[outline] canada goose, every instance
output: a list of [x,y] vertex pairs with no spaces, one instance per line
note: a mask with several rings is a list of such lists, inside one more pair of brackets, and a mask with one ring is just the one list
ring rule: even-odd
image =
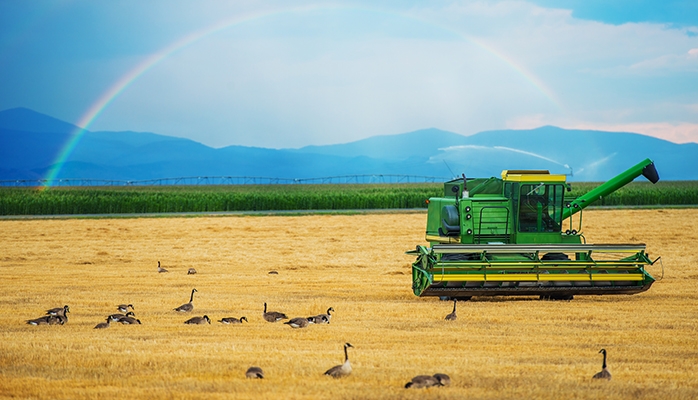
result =
[[442,386],[449,386],[451,381],[449,376],[445,374],[441,373],[438,373],[433,375],[433,377],[437,379]]
[[135,310],[133,305],[131,304],[121,304],[117,306],[118,311],[122,312],[123,313],[127,313],[129,308],[132,310]]
[[269,271],[268,274],[273,275],[278,275],[278,271],[272,270],[273,271]]
[[26,322],[27,324],[36,326],[37,325],[48,325],[50,319],[54,318],[54,317],[50,315],[46,315],[35,319],[27,320]]
[[170,272],[166,269],[161,267],[160,261],[158,261],[158,273],[165,273]]
[[436,377],[427,375],[420,375],[413,377],[411,381],[405,384],[404,388],[423,388],[436,386],[440,386],[441,384],[439,380]]
[[107,317],[105,322],[98,323],[94,328],[95,329],[102,329],[109,328],[110,326],[111,318],[109,317]]
[[128,317],[135,317],[135,314],[131,311],[130,311],[125,314],[121,314],[117,313],[109,315],[108,318],[112,320],[113,321],[118,322],[121,318]]
[[283,313],[274,311],[271,311],[267,312],[267,304],[265,301],[264,306],[263,318],[267,321],[270,322],[276,322],[284,319],[288,319],[287,315]]
[[58,316],[65,316],[70,311],[68,305],[64,305],[66,306],[55,308],[53,308],[45,311],[47,315]]
[[182,312],[190,312],[194,309],[193,304],[193,299],[194,293],[198,291],[194,288],[191,293],[190,301],[174,309],[175,311]]
[[308,322],[312,324],[329,324],[329,320],[326,315],[322,314],[321,315],[313,316],[307,318]]
[[187,273],[188,275],[192,275],[197,273],[196,269],[193,268],[189,268]]
[[348,375],[352,372],[352,368],[349,361],[347,349],[350,347],[354,347],[349,343],[345,343],[344,346],[345,360],[343,364],[335,366],[326,371],[323,375],[328,375],[334,378],[338,378],[343,377]]
[[315,316],[307,318],[310,320],[312,319],[311,323],[320,324],[329,324],[332,316],[330,313],[336,311],[331,307],[329,307],[326,314],[319,314]]
[[140,320],[133,317],[127,316],[121,318],[116,322],[118,322],[125,325],[128,324],[142,324]]
[[261,368],[260,367],[252,366],[246,372],[246,378],[258,379],[262,379],[264,378],[264,374]]
[[605,379],[609,380],[611,379],[611,375],[607,368],[607,362],[606,364],[607,356],[607,351],[604,349],[602,349],[598,352],[603,354],[603,361],[602,370],[594,375],[592,379]]
[[243,321],[248,322],[247,317],[243,316],[239,319],[233,317],[229,317],[223,318],[217,322],[219,322],[225,324],[241,324],[242,322]]
[[286,324],[292,327],[293,328],[304,328],[308,326],[310,321],[306,318],[298,317],[297,318],[293,318],[286,322],[283,323]]
[[199,317],[199,316],[191,318],[183,323],[187,324],[210,324],[210,318],[206,315],[202,316],[204,317]]
[[456,306],[457,300],[454,299],[453,307],[453,311],[446,316],[445,319],[446,320],[452,321],[457,319],[456,310]]

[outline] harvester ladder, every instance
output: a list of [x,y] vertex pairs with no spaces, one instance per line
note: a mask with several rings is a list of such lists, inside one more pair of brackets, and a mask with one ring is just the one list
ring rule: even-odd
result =
[[[509,243],[510,239],[508,230],[509,224],[509,208],[505,206],[485,206],[480,209],[478,228],[474,235],[474,243],[479,244],[497,241],[498,242]],[[487,209],[500,209],[505,211],[503,212],[493,212],[483,213]],[[483,224],[486,224],[485,229],[491,231],[483,233]],[[486,219],[485,216],[489,214],[490,218]],[[492,233],[493,230],[499,233]],[[502,229],[504,233],[501,233]]]

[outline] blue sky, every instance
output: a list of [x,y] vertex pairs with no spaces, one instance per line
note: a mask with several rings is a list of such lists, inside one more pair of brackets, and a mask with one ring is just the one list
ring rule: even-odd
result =
[[123,130],[146,131],[187,138],[215,147],[238,145],[284,148],[349,142],[376,135],[393,134],[433,127],[468,135],[486,130],[535,128],[547,124],[565,128],[639,132],[679,143],[698,142],[698,5],[692,1],[604,1],[586,0],[476,1],[352,1],[323,2],[303,1],[106,1],[5,1],[0,1],[0,71],[4,85],[0,93],[0,110],[23,106],[95,130]]

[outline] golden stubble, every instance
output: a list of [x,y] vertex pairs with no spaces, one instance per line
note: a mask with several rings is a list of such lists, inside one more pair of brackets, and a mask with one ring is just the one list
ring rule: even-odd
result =
[[[345,215],[100,219],[0,220],[0,374],[0,396],[27,398],[315,398],[480,398],[485,399],[698,398],[698,376],[693,368],[698,359],[698,271],[696,210],[586,210],[583,216],[585,238],[591,243],[646,243],[650,257],[663,259],[649,268],[655,277],[664,277],[647,292],[631,296],[579,296],[570,302],[539,301],[534,298],[481,298],[459,303],[457,321],[443,321],[453,304],[433,298],[417,298],[411,293],[411,256],[403,253],[424,242],[425,213]],[[273,310],[304,317],[324,312],[332,306],[336,311],[331,324],[298,329],[261,319],[264,301]],[[132,303],[142,326],[114,325],[104,331],[92,329],[122,303]],[[451,387],[409,390],[402,387],[414,375],[444,372],[452,377]],[[64,303],[70,306],[69,322],[63,326],[28,326],[24,322]],[[353,343],[348,353],[355,372],[339,381],[322,375],[328,368],[343,363],[343,343]],[[601,369],[600,348],[608,349],[611,382],[593,382],[590,377]],[[192,288],[196,288],[193,313],[179,314],[172,309],[188,301]],[[263,367],[265,380],[246,380],[244,372],[251,365]],[[185,319],[208,314],[212,325],[184,325]],[[250,322],[234,326],[219,324],[218,319],[246,316]],[[157,260],[171,272],[157,274]],[[197,268],[197,275],[186,275],[189,267]]]

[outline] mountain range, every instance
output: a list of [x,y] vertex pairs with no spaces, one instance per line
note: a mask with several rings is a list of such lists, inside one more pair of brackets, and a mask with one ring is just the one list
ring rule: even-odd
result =
[[[553,173],[568,174],[571,181],[605,181],[646,158],[654,160],[662,180],[698,180],[698,143],[679,144],[640,134],[567,129],[551,126],[544,126],[536,129],[486,131],[468,136],[433,128],[400,134],[376,136],[348,143],[322,146],[308,146],[296,149],[276,149],[241,146],[213,148],[191,140],[144,132],[84,132],[64,160],[57,179],[142,180],[194,176],[247,176],[298,179],[367,174],[432,176],[447,179],[464,172],[468,177],[500,176],[502,169],[545,169]],[[80,128],[72,124],[26,108],[14,108],[0,112],[0,180],[32,180],[45,178]]]

